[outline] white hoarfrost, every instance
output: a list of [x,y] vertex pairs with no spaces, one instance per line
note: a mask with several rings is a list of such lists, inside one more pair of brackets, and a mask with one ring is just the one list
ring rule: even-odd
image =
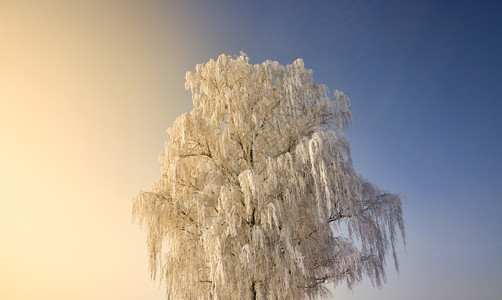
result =
[[[404,239],[404,226],[401,203],[402,196],[387,192],[370,183],[355,172],[352,166],[349,145],[343,135],[343,129],[351,120],[349,99],[339,90],[329,97],[327,87],[313,82],[311,70],[305,69],[301,58],[286,67],[272,61],[251,65],[246,54],[235,57],[222,55],[217,59],[196,66],[196,72],[186,72],[186,87],[193,95],[193,110],[177,118],[169,132],[171,138],[166,144],[166,153],[161,156],[162,174],[148,192],[140,192],[133,204],[133,216],[146,231],[152,278],[159,278],[167,286],[167,299],[296,299],[311,298],[328,293],[325,284],[346,282],[350,288],[366,275],[379,287],[385,279],[385,259],[389,250],[398,268],[395,246],[399,234]],[[348,233],[344,238],[341,228],[346,228]]]

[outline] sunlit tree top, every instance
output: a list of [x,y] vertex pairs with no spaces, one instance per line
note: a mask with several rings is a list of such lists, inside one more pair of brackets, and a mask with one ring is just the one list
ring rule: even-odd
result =
[[133,214],[146,231],[152,277],[159,277],[166,285],[168,299],[200,298],[209,299],[295,299],[324,295],[327,291],[325,284],[345,282],[351,287],[366,275],[379,287],[385,279],[385,259],[389,250],[398,269],[395,245],[399,234],[404,239],[404,224],[402,216],[401,196],[382,190],[359,175],[353,169],[349,145],[343,135],[343,129],[351,120],[349,100],[340,90],[330,94],[326,86],[313,82],[311,70],[306,69],[301,58],[286,66],[272,61],[251,65],[244,53],[237,57],[222,55],[217,59],[196,66],[195,72],[186,72],[186,87],[192,94],[194,110],[177,118],[169,132],[170,139],[166,144],[166,153],[161,156],[162,174],[148,192],[141,192],[134,201]]

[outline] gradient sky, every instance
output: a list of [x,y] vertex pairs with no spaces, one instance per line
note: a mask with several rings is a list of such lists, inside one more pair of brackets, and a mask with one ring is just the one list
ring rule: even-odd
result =
[[286,65],[301,57],[318,82],[343,91],[351,98],[354,123],[347,133],[356,170],[371,181],[394,192],[406,193],[407,254],[401,246],[399,275],[388,265],[388,283],[381,289],[373,288],[367,280],[350,292],[340,285],[333,294],[340,299],[498,299],[502,298],[502,117],[502,5],[494,1],[119,1],[4,1],[0,5],[0,299],[163,299],[164,292],[148,278],[145,234],[131,223],[131,200],[139,190],[145,190],[160,176],[158,156],[163,152],[166,130],[178,115],[191,109],[190,95],[184,91],[185,72],[222,53],[237,54],[243,49],[254,64],[270,58]]

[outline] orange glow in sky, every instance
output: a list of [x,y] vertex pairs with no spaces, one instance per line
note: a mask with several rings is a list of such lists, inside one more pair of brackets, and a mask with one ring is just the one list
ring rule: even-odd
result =
[[[0,299],[162,299],[164,292],[149,278],[144,234],[131,221],[131,199],[141,189],[147,189],[160,173],[157,157],[163,150],[163,142],[167,137],[165,130],[180,111],[187,110],[191,104],[189,96],[184,90],[184,76],[187,69],[183,62],[187,50],[181,51],[184,41],[177,32],[181,16],[165,19],[155,16],[155,8],[124,1],[86,1],[3,1],[0,5],[0,141]],[[152,116],[167,120],[162,124],[152,121]]]

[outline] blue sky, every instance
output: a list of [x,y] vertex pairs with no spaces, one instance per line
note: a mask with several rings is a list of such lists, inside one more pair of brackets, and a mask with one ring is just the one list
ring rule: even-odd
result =
[[352,146],[354,163],[358,172],[384,188],[408,195],[405,210],[408,237],[407,254],[401,253],[401,272],[398,277],[389,265],[389,283],[380,290],[374,288],[367,282],[347,293],[345,287],[339,287],[335,293],[351,299],[498,299],[502,296],[502,174],[502,133],[502,101],[502,6],[500,2],[480,1],[290,1],[196,3],[189,2],[186,8],[196,24],[191,28],[207,42],[210,50],[201,54],[202,62],[221,53],[236,54],[243,49],[255,64],[270,58],[286,65],[299,57],[304,59],[306,67],[313,69],[315,81],[325,84],[332,90],[341,89],[351,98],[354,123],[346,133]]

